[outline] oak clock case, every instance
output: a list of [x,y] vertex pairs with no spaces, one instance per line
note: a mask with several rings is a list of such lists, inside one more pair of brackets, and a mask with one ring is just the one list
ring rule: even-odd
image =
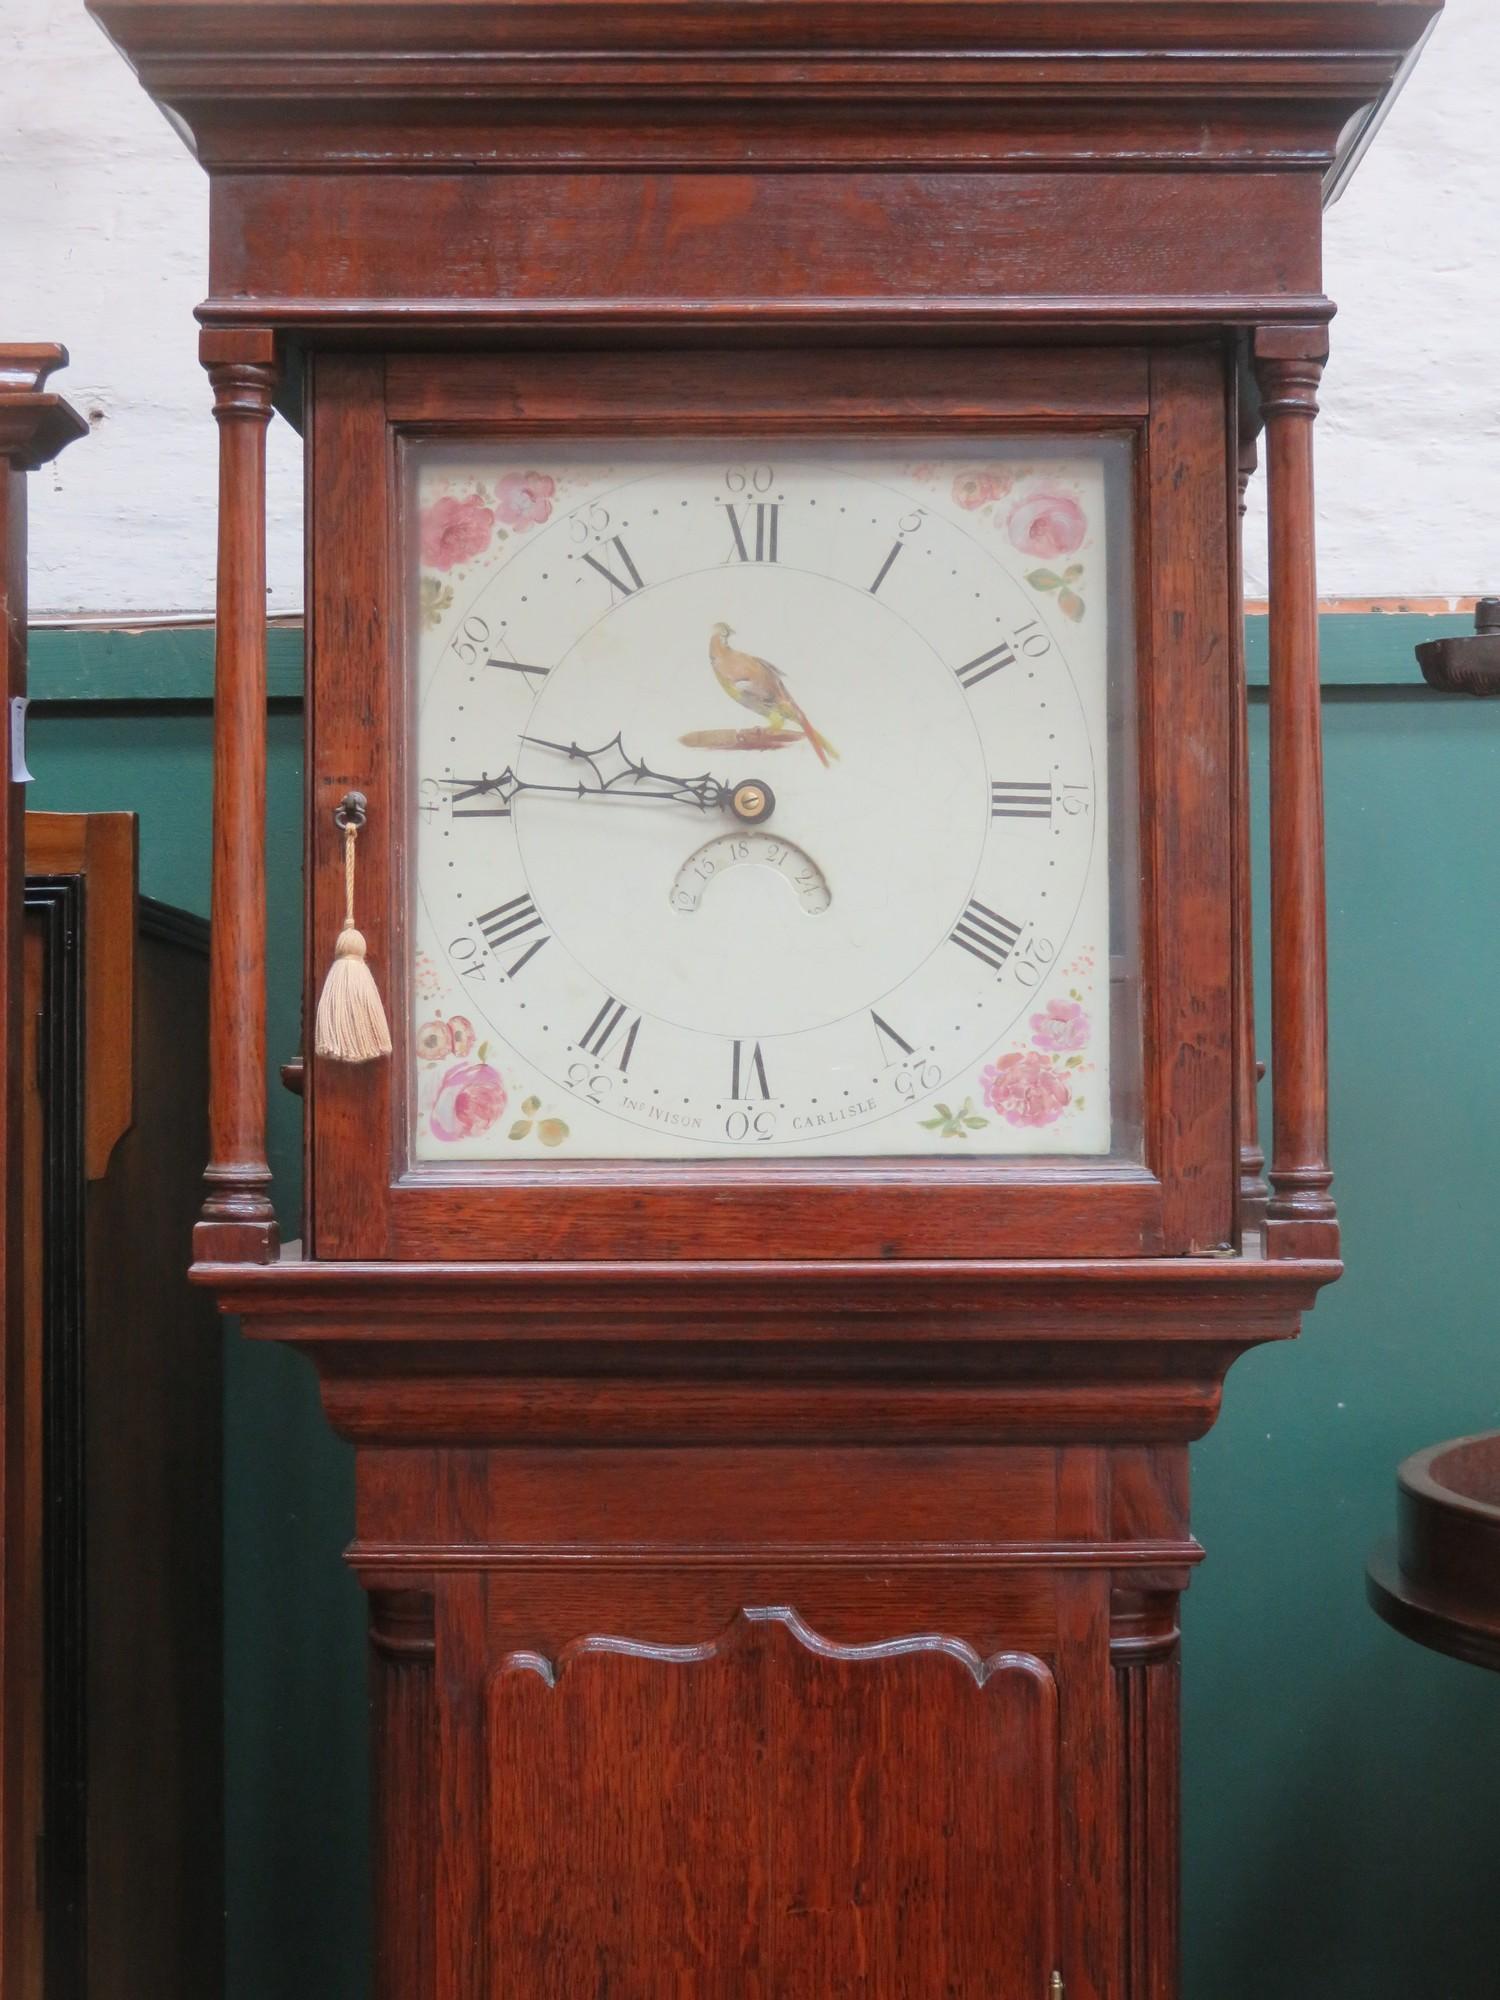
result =
[[[493,1167],[541,1149],[572,1158],[756,1158],[912,1155],[1138,1157],[1138,1133],[1113,1104],[1135,1102],[1133,829],[1111,807],[1110,756],[1125,751],[1130,699],[1129,443],[1091,438],[507,440],[405,440],[401,479],[407,567],[408,789],[412,786],[408,1084],[415,1171]],[[1124,1075],[1110,1076],[1117,985]]]
[[[1193,978],[1172,908],[1221,863],[1214,844],[1186,839],[1142,893],[1142,774],[1173,756],[1173,715],[1213,699],[1190,675],[1191,618],[1163,637],[1159,591],[1141,587],[1146,548],[1195,497],[1153,423],[1147,355],[869,355],[854,373],[835,355],[624,357],[317,357],[311,372],[314,463],[331,435],[369,471],[313,513],[314,657],[318,770],[356,775],[385,831],[362,841],[362,915],[399,1030],[388,1075],[318,1073],[312,1103],[319,1254],[483,1256],[504,1240],[567,1254],[685,1253],[708,1238],[743,1254],[1141,1253],[1196,1234],[1162,1173],[1185,1142],[1150,1064],[1160,1025],[1195,1008],[1195,1041],[1229,995]],[[381,642],[363,659],[327,637],[360,623],[351,574],[376,589]],[[1228,1182],[1208,1166],[1191,1194],[1214,1241],[1228,1240]],[[1223,423],[1206,352],[1171,364],[1195,389],[1205,427]],[[345,731],[350,693],[384,728]],[[1183,796],[1184,832],[1212,801],[1196,788]],[[1202,757],[1224,751],[1221,716],[1204,733]],[[733,1217],[701,1197],[732,1186]]]
[[[1426,0],[1211,0],[723,5],[350,0],[298,10],[217,0],[89,0],[209,173],[210,255],[201,347],[220,435],[209,1159],[195,1273],[251,1337],[291,1344],[316,1365],[328,1421],[356,1450],[354,1567],[371,1605],[377,1975],[380,2000],[590,1991],[1169,2000],[1179,1992],[1177,1604],[1196,1560],[1186,1475],[1239,1354],[1287,1338],[1340,1265],[1327,1131],[1326,995],[1312,436],[1327,339],[1320,220],[1437,9]],[[266,1148],[265,901],[265,425],[300,404],[308,461],[306,989],[317,992],[346,914],[339,800],[361,790],[357,916],[398,1044],[385,1062],[308,1061],[303,1242],[280,1246]],[[1237,478],[1262,430],[1270,531],[1269,1008],[1254,1019]],[[1091,754],[1089,856],[1054,804]],[[1042,927],[1041,827],[1069,884],[1057,930]],[[1265,1177],[1256,1128],[1256,1059],[1270,1054],[1273,1106]],[[867,543],[809,534],[836,491]],[[916,586],[928,540],[968,600]],[[1023,665],[1030,619],[1059,662]]]

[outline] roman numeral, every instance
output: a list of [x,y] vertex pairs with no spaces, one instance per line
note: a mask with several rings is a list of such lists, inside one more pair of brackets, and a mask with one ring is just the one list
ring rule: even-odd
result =
[[748,1057],[744,1052],[745,1046],[739,1039],[733,1042],[733,1064],[731,1097],[737,1100],[749,1096],[752,1081],[757,1085],[760,1097],[768,1100],[771,1095],[762,1051],[759,1042],[753,1043]]
[[976,900],[970,900],[950,940],[989,965],[999,975],[1021,934],[1021,928]]
[[956,676],[966,689],[971,689],[995,672],[1014,663],[1016,656],[1012,647],[1008,642],[1004,642],[955,669]]
[[518,958],[507,968],[508,976],[514,977],[549,940],[534,902],[528,895],[520,895],[479,916],[476,921],[491,951],[498,957],[533,931],[542,930],[543,934],[529,943]]
[[1052,808],[1051,782],[992,781],[992,818],[1004,817],[1050,819]]
[[530,685],[533,678],[544,682],[551,670],[545,667],[525,664],[496,656],[488,659],[486,663],[489,667],[501,670],[514,672],[527,677],[527,684]]
[[620,576],[592,553],[585,555],[584,561],[592,567],[608,582],[612,589],[627,597],[643,587],[643,581],[620,536],[611,537],[611,543],[619,562],[628,574],[630,582],[623,581]]
[[902,550],[903,544],[898,540],[891,548],[869,588],[869,594],[876,595]]
[[[495,782],[483,775],[479,781],[460,781],[463,787],[452,794],[451,818],[492,817],[511,817],[511,805],[494,790]],[[478,806],[469,806],[465,802],[477,798],[487,799],[489,803]]]
[[[625,1005],[608,996],[579,1042],[579,1046],[597,1060],[603,1060],[607,1049],[621,1028],[626,1012]],[[617,1067],[626,1074],[641,1023],[639,1014],[626,1027]]]
[[[742,562],[778,562],[779,503],[755,502],[744,505],[745,522],[743,527],[739,518],[741,509],[733,504],[726,504],[725,510],[730,524],[737,557]],[[754,516],[754,553],[752,557],[746,533],[752,511]]]
[[888,1052],[892,1046],[909,1059],[915,1052],[913,1046],[872,1009],[870,1017],[875,1030],[884,1067],[891,1067],[902,1058]]

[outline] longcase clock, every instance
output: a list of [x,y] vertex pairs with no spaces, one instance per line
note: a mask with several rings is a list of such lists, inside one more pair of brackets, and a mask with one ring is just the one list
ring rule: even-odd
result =
[[[211,1118],[214,1138],[195,1271],[254,1336],[293,1343],[318,1366],[329,1419],[359,1450],[354,1566],[371,1601],[381,1998],[697,1993],[1168,2000],[1176,1992],[1177,1600],[1192,1567],[1186,1448],[1212,1424],[1229,1363],[1253,1343],[1288,1337],[1339,1259],[1326,1136],[1324,929],[1310,435],[1331,310],[1319,283],[1320,214],[1437,9],[1385,0],[834,6],[343,4],[287,12],[227,0],[96,0],[95,10],[193,141],[212,179],[212,255],[202,340],[222,442]],[[308,990],[379,991],[391,1040],[306,1052],[306,1211],[297,1255],[279,1252],[264,1152],[264,429],[278,396],[308,442]],[[1263,430],[1272,524],[1272,1139],[1267,1177],[1255,1128],[1238,503]]]

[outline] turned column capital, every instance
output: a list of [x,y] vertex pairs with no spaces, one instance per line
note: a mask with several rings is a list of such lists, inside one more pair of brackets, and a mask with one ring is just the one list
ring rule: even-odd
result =
[[214,415],[221,423],[239,418],[267,426],[272,415],[274,393],[280,375],[275,337],[268,329],[205,329],[199,336],[199,358],[214,391]]
[[1330,351],[1327,328],[1270,327],[1257,330],[1251,347],[1263,416],[1284,415],[1313,421],[1319,412],[1318,391]]

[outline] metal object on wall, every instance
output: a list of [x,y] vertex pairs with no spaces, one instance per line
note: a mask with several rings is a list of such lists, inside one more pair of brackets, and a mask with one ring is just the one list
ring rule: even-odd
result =
[[1484,697],[1500,696],[1500,597],[1484,597],[1475,605],[1475,635],[1438,639],[1417,645],[1416,654],[1427,684],[1442,692]]

